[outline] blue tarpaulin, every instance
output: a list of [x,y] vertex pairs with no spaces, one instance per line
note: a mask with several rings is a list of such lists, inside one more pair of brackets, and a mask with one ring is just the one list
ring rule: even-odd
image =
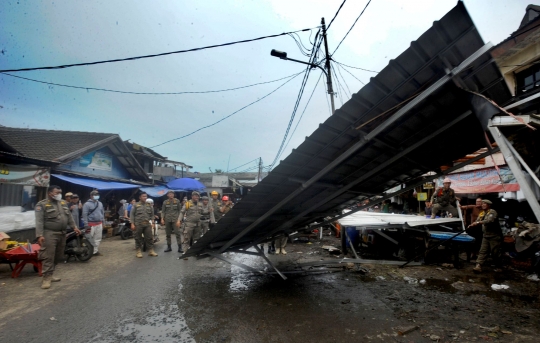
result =
[[141,186],[132,184],[116,182],[81,178],[73,177],[69,177],[64,175],[56,174],[50,174],[57,178],[71,183],[93,188],[100,190],[121,189],[133,189],[138,188]]

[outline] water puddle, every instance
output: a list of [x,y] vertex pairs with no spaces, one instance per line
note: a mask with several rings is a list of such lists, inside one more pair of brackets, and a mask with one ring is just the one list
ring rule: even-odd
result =
[[151,309],[143,315],[137,315],[124,319],[118,327],[94,338],[91,342],[122,342],[126,341],[133,342],[172,342],[191,343],[196,341],[192,336],[184,318],[180,313],[177,305],[171,304],[172,305],[161,306]]

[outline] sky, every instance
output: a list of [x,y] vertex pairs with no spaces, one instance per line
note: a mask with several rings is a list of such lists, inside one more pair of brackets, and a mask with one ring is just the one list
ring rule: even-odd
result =
[[[222,90],[275,80],[282,80],[232,91],[197,94],[157,95],[125,94],[47,85],[0,74],[0,125],[25,128],[116,133],[123,139],[150,147],[165,157],[194,166],[193,171],[206,172],[217,169],[232,169],[261,157],[264,165],[270,165],[278,153],[302,82],[302,74],[289,81],[282,78],[305,71],[304,65],[270,56],[271,49],[286,51],[290,58],[308,61],[292,38],[287,35],[243,44],[140,60],[52,70],[16,72],[10,74],[52,83],[135,92],[186,92]],[[298,33],[304,45],[310,49],[322,17],[329,23],[343,0],[263,0],[147,1],[95,0],[13,1],[3,0],[0,9],[0,70],[89,62],[168,52],[236,41],[310,28],[314,30]],[[457,4],[454,0],[373,0],[333,57],[337,62],[378,72]],[[465,5],[485,42],[499,43],[517,29],[530,0],[465,0]],[[311,72],[290,133],[297,127],[280,159],[284,158],[331,115],[324,76],[316,69]],[[369,0],[347,0],[328,32],[329,51],[333,52]],[[341,87],[334,82],[336,109],[345,102],[376,74],[346,67],[336,67]],[[162,143],[185,135],[220,120],[258,99],[259,101],[215,125],[182,139],[158,146]],[[255,168],[257,162],[253,161],[235,171]]]

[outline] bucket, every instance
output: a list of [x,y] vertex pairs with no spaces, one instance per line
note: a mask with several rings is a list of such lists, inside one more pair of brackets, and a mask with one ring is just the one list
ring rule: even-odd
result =
[[[345,227],[345,230],[349,238],[355,247],[356,247],[359,245],[360,235],[358,230],[356,230],[356,227]],[[350,247],[349,240],[346,239],[346,246],[349,247]]]

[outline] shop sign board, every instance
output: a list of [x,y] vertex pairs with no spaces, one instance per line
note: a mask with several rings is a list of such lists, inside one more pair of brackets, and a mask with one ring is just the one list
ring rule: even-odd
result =
[[[451,186],[455,191],[457,193],[480,193],[507,192],[517,192],[520,188],[517,181],[509,168],[505,166],[499,168],[498,172],[496,168],[490,168],[480,169],[462,173],[446,175],[452,181]],[[442,187],[443,176],[437,180],[438,187]],[[504,183],[504,188],[501,182],[501,178]]]
[[428,182],[423,184],[423,189],[432,189],[434,188],[434,184],[432,182]]
[[0,164],[0,183],[16,184],[23,185],[44,187],[48,187],[50,182],[50,169],[34,165],[22,165]]
[[427,199],[427,193],[423,192],[419,192],[421,193],[417,193],[417,200],[420,201],[426,201]]
[[81,167],[85,167],[93,169],[97,169],[101,170],[110,171],[112,170],[112,156],[99,151],[96,151],[85,155],[80,158],[79,163]]

